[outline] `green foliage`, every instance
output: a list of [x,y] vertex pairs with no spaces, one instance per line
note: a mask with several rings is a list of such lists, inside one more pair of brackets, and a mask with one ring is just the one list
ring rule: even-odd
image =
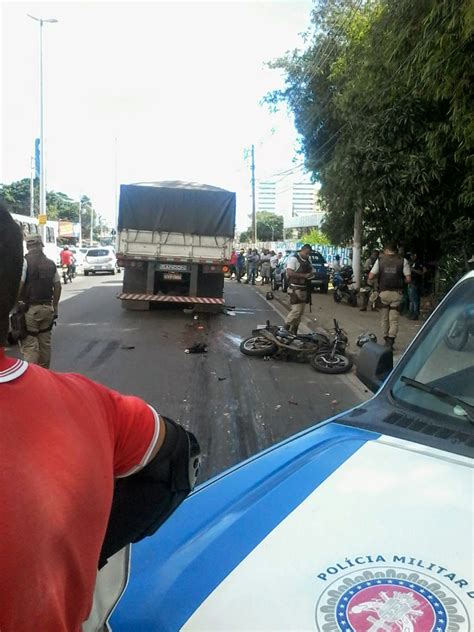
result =
[[316,228],[314,228],[309,231],[301,236],[300,241],[307,243],[321,245],[331,245],[331,244],[327,236],[320,230]]
[[[279,241],[283,239],[283,216],[273,213],[265,211],[256,212],[257,228],[257,241],[261,241],[265,242],[272,241]],[[251,226],[239,236],[242,243],[253,243],[253,236]]]
[[[30,178],[25,178],[7,185],[5,184],[0,185],[0,197],[5,204],[8,210],[13,213],[26,215],[30,215]],[[35,198],[36,200],[35,211],[37,211],[37,202],[39,195],[39,182],[36,178],[34,182]]]
[[354,209],[362,208],[366,243],[393,239],[431,259],[441,257],[450,250],[461,250],[474,242],[473,210],[474,202],[474,40],[474,9],[471,0],[448,2],[441,0],[368,0],[358,3],[349,3],[342,0],[317,0],[313,13],[306,50],[293,52],[271,64],[283,70],[286,77],[285,90],[267,95],[266,101],[275,107],[284,100],[293,112],[306,167],[321,184],[321,197],[327,214],[323,229],[332,243],[345,243],[352,238]]
[[[21,180],[7,185],[0,185],[0,196],[10,212],[30,216],[30,181],[27,177]],[[48,191],[46,195],[47,215],[50,221],[64,220],[76,223],[79,221],[79,203],[70,198],[67,194],[60,192]],[[91,215],[93,211],[92,203],[89,197],[81,196],[81,211],[82,233],[84,239],[89,239],[90,235]],[[107,225],[101,215],[94,211],[94,238],[99,240],[103,233],[108,233]],[[39,181],[35,179],[35,215],[38,215]]]

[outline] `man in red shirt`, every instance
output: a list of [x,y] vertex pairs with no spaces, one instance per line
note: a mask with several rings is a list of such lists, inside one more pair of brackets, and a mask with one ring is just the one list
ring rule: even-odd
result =
[[68,246],[64,246],[63,250],[61,251],[60,256],[61,265],[65,265],[69,266],[73,265],[74,259],[73,253],[69,250]]
[[[102,563],[124,545],[153,533],[163,521],[163,507],[176,508],[193,487],[194,479],[188,470],[191,463],[198,468],[195,457],[190,460],[189,447],[195,438],[181,427],[164,418],[138,398],[119,394],[79,375],[55,373],[24,361],[6,357],[3,348],[8,331],[8,316],[17,298],[23,259],[21,234],[10,214],[0,207],[0,601],[0,632],[78,632],[90,613],[99,557]],[[128,491],[142,486],[142,500]],[[133,515],[125,515],[128,507]]]

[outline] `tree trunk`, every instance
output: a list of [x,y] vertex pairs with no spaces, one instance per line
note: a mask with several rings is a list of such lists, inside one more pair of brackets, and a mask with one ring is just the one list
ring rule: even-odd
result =
[[354,225],[353,248],[353,257],[352,264],[354,275],[354,280],[357,288],[359,291],[361,284],[361,253],[362,231],[362,209],[356,209],[354,216]]

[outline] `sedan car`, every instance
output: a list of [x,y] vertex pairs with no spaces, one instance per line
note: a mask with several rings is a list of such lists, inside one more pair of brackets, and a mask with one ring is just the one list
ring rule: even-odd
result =
[[[319,288],[322,293],[328,293],[329,273],[328,265],[322,254],[318,252],[311,252],[310,258],[313,269],[314,277],[311,282],[313,288]],[[272,279],[272,289],[277,290],[281,288],[285,292],[288,288],[288,282],[286,274],[286,268],[288,260],[295,253],[289,253],[283,256],[275,270]]]
[[394,368],[391,350],[368,341],[359,352],[358,376],[377,395],[358,406],[280,443],[198,487],[154,535],[134,545],[131,563],[128,548],[122,551],[99,573],[95,606],[86,632],[101,630],[108,615],[113,632],[146,631],[290,631],[365,632],[373,631],[448,632],[471,630],[474,599],[473,551],[474,339],[473,328],[474,274],[467,274],[438,306]]
[[108,246],[100,247],[89,248],[86,253],[84,258],[83,265],[84,275],[88,276],[89,274],[104,273],[114,274],[120,271],[117,263],[117,259],[113,248]]

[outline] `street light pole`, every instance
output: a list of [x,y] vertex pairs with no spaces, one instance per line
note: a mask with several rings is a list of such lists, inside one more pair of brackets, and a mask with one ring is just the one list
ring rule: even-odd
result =
[[45,152],[44,129],[44,89],[43,66],[43,23],[57,23],[58,20],[51,18],[47,19],[39,18],[29,14],[26,15],[39,23],[40,27],[40,188],[39,211],[40,215],[46,215],[46,193],[45,170]]

